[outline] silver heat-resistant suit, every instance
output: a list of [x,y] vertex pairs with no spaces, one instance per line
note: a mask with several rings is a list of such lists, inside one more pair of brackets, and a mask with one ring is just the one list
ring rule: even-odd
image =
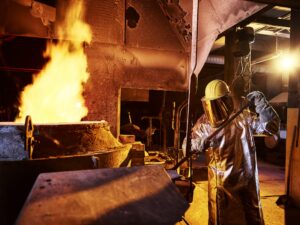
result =
[[[227,126],[213,138],[207,151],[208,157],[208,193],[209,225],[260,225],[264,224],[260,199],[258,174],[255,144],[253,135],[262,133],[270,135],[274,134],[278,132],[280,120],[274,109],[270,106],[261,92],[256,91],[248,94],[247,98],[254,103],[256,113],[245,110],[238,116]],[[211,126],[205,114],[198,119],[192,130],[192,150],[201,150],[205,139],[216,129]]]

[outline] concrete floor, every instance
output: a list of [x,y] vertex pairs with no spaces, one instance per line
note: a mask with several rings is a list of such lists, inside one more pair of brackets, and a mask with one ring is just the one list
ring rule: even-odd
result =
[[[277,166],[273,165],[260,161],[258,163],[260,184],[261,198],[265,223],[265,225],[295,225],[300,223],[296,221],[300,219],[300,211],[299,209],[291,211],[292,210],[287,211],[284,209],[276,205],[276,201],[280,195],[284,195],[285,191],[285,174],[284,167]],[[195,179],[194,183],[195,185],[194,196],[193,201],[190,206],[184,217],[186,222],[182,221],[177,224],[179,225],[187,224],[194,225],[208,225],[208,215],[207,204],[208,200],[207,193],[207,180]]]

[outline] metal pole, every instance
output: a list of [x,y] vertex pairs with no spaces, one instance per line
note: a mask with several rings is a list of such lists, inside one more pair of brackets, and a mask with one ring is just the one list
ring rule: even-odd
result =
[[[195,96],[195,92],[196,76],[194,73],[195,67],[196,69],[197,57],[197,48],[198,26],[198,12],[199,4],[198,0],[193,0],[192,29],[192,34],[191,55],[191,61],[189,74],[188,93],[188,100],[187,113],[186,134],[187,138],[186,149],[186,155],[189,156],[191,155],[191,139],[190,134],[192,126],[191,123],[192,122],[191,101],[192,97]],[[191,195],[192,191],[192,161],[191,157],[188,157],[189,161],[190,186],[189,192],[187,196],[188,199]]]

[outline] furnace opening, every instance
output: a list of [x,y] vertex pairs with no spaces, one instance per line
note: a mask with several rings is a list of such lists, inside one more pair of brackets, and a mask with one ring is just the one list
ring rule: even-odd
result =
[[[174,141],[176,122],[176,114],[181,105],[186,101],[186,93],[184,92],[167,91],[151,90],[131,89],[123,88],[121,92],[121,123],[120,134],[130,134],[135,135],[136,141],[141,141],[145,146],[146,150],[162,150],[166,151],[169,149],[174,148]],[[181,123],[181,138],[183,140],[185,128],[186,108],[183,108],[181,117],[179,122]],[[182,140],[179,141],[182,143]]]

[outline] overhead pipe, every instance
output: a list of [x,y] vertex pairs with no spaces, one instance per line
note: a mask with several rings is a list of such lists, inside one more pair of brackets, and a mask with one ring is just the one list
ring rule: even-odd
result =
[[[270,71],[270,70],[269,66],[265,65],[262,65],[261,63],[278,58],[280,56],[277,54],[270,54],[272,55],[268,55],[255,60],[251,62],[252,70],[254,72],[265,73],[269,73]],[[224,65],[225,63],[225,57],[222,55],[210,55],[209,57],[208,55],[206,62],[204,63],[219,65]]]
[[[209,55],[207,58],[206,63],[215,64],[224,65],[225,61],[225,57],[222,55]],[[268,55],[267,55],[252,61],[251,64],[253,66],[264,62],[278,58],[281,55],[279,54],[270,54]]]

